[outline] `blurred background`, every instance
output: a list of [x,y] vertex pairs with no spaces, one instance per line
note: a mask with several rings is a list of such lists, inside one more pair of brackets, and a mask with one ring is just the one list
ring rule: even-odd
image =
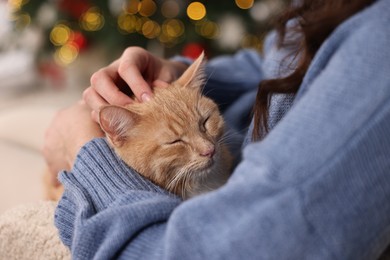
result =
[[45,167],[43,159],[40,154],[44,133],[55,111],[79,99],[83,90],[88,86],[91,74],[119,56],[127,46],[141,46],[159,56],[170,57],[177,55],[195,58],[204,50],[209,58],[222,54],[232,53],[241,48],[253,48],[261,51],[265,35],[272,27],[272,21],[288,2],[284,0],[212,0],[206,1],[164,0],[0,0],[0,201],[0,212],[17,204],[33,201],[43,198],[42,187],[42,173]]

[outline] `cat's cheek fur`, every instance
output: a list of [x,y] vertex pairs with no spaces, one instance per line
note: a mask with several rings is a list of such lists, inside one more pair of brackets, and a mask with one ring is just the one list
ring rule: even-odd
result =
[[206,125],[206,130],[209,135],[213,137],[217,140],[218,140],[222,137],[224,130],[224,121],[222,117],[218,115],[210,118]]

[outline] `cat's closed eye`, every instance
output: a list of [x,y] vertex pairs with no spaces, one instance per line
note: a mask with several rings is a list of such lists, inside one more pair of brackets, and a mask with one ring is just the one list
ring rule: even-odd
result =
[[166,142],[165,145],[172,145],[181,143],[184,141],[181,139],[174,139],[176,140]]
[[207,118],[203,120],[203,123],[202,123],[200,128],[202,132],[207,132],[207,124],[210,118],[210,115],[206,117]]

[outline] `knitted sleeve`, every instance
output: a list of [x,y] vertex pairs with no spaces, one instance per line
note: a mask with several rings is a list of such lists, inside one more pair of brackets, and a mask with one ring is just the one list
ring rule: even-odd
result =
[[55,217],[55,224],[59,230],[60,236],[65,245],[71,248],[73,257],[77,259],[90,259],[94,257],[101,259],[109,259],[114,256],[129,239],[131,234],[135,235],[148,227],[156,227],[167,219],[171,212],[180,202],[178,198],[153,184],[125,165],[108,145],[105,139],[99,138],[91,141],[82,148],[77,157],[74,167],[71,172],[62,172],[59,177],[65,188],[65,191],[56,210]]

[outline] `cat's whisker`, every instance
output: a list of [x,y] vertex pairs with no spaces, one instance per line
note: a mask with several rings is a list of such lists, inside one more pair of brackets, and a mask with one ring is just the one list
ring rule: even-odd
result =
[[229,129],[225,130],[223,137],[224,136],[230,136],[239,135],[246,134],[247,130],[243,130],[239,131],[230,129]]
[[188,174],[184,176],[182,187],[181,186],[182,190],[181,193],[183,197],[187,197],[186,191],[188,192],[189,190],[187,186],[188,186],[188,182],[187,179],[189,178],[189,174]]
[[236,140],[232,139],[230,140],[218,140],[217,144],[219,145],[223,145],[221,146],[231,144],[233,145],[236,144],[241,144],[243,140],[239,139],[241,140]]
[[189,192],[190,194],[193,190],[193,182],[195,181],[195,177],[201,177],[202,175],[203,174],[198,174],[197,167],[198,163],[197,162],[193,162],[186,166],[186,173],[182,176],[181,180],[181,184],[182,194],[185,198]]
[[167,189],[171,191],[174,191],[176,188],[178,184],[178,183],[182,177],[186,175],[185,169],[180,169],[180,171],[179,172],[175,174],[175,177],[171,179],[169,183],[167,185]]
[[190,177],[192,172],[190,167],[186,167],[181,169],[176,173],[174,178],[167,184],[167,189],[174,192],[175,192],[179,191],[177,190],[179,185],[182,184],[181,189],[182,189],[182,194],[184,194],[183,192],[184,192],[187,186],[186,185],[186,179]]
[[231,135],[225,135],[220,138],[217,142],[219,143],[217,144],[231,144],[240,143],[242,142],[241,137],[238,141],[237,138],[234,138],[238,135],[237,134],[233,134]]

